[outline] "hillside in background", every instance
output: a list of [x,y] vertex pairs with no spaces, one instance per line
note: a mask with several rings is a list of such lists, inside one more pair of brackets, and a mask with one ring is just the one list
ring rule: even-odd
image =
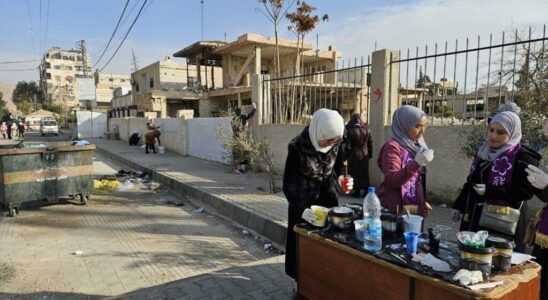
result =
[[15,105],[12,100],[12,93],[16,86],[16,84],[1,82],[0,83],[0,90],[3,94],[3,99],[6,103],[7,108],[11,113],[15,115],[17,111],[17,109]]

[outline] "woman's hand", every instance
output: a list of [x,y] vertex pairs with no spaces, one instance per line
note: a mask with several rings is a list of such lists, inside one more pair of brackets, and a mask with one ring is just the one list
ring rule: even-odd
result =
[[478,195],[483,196],[485,193],[486,189],[486,185],[484,184],[474,184],[473,187],[474,191],[475,190]]
[[338,178],[338,182],[340,187],[343,192],[343,193],[348,194],[353,188],[353,178],[350,176],[346,176],[340,175]]
[[528,174],[527,178],[531,184],[532,185],[536,188],[540,189],[541,190],[545,189],[548,185],[548,174],[543,171],[539,168],[535,166],[530,164],[525,170]]

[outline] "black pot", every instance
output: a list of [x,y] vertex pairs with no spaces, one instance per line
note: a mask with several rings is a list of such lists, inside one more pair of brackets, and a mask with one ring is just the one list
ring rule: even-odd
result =
[[334,229],[344,231],[351,231],[353,228],[353,221],[354,211],[352,210],[348,212],[335,212],[333,209],[329,211],[328,216],[329,220],[332,225]]
[[362,204],[354,203],[349,203],[342,206],[350,208],[354,211],[353,219],[362,219],[363,217],[363,208]]

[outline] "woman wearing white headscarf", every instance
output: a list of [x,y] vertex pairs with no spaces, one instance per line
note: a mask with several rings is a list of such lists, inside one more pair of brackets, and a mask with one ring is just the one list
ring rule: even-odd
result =
[[425,182],[425,166],[433,160],[433,150],[429,149],[423,137],[428,121],[425,113],[417,107],[406,105],[399,108],[394,112],[392,124],[392,137],[384,144],[380,150],[377,163],[384,176],[378,192],[381,201],[381,205],[393,213],[402,214],[408,212],[426,217],[428,205],[426,201]]
[[[344,122],[339,113],[333,110],[321,109],[314,113],[310,125],[304,128],[302,132],[289,143],[283,181],[283,191],[289,204],[288,211],[288,223],[286,247],[286,274],[296,280],[296,237],[293,227],[300,222],[303,211],[313,205],[318,205],[326,207],[338,206],[338,197],[340,186],[333,171],[339,144],[342,138],[344,130]],[[346,188],[352,189],[351,182]]]
[[[505,111],[496,114],[489,124],[487,141],[480,148],[472,164],[470,173],[455,203],[453,216],[456,221],[462,218],[459,230],[470,231],[486,230],[492,233],[503,234],[492,229],[480,227],[479,222],[483,209],[487,209],[491,212],[505,213],[508,207],[519,209],[523,201],[529,200],[533,195],[533,188],[527,180],[527,174],[525,170],[528,164],[537,165],[541,157],[537,152],[520,144],[522,138],[521,121],[518,115],[509,111]],[[517,245],[522,241],[516,240]]]

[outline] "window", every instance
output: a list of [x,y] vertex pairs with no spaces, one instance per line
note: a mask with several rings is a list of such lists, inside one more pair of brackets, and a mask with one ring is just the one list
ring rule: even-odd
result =
[[73,67],[72,69],[72,66],[67,66],[66,65],[65,70],[70,71],[72,71]]
[[57,81],[61,81],[61,76],[55,76],[55,80]]
[[61,66],[59,65],[54,65],[54,69],[56,70],[60,70],[61,68]]
[[66,81],[71,82],[73,81],[73,77],[71,76],[67,76],[66,79]]
[[113,78],[109,78],[109,82],[113,82],[115,80]]
[[189,88],[193,88],[197,79],[196,77],[189,76],[188,79],[187,85]]
[[137,92],[139,92],[139,84],[137,83],[136,82],[135,87]]
[[150,78],[150,82],[149,80],[150,84],[150,88],[154,88],[154,82],[153,78]]
[[124,79],[120,79],[120,83],[121,82],[123,83],[127,81]]

